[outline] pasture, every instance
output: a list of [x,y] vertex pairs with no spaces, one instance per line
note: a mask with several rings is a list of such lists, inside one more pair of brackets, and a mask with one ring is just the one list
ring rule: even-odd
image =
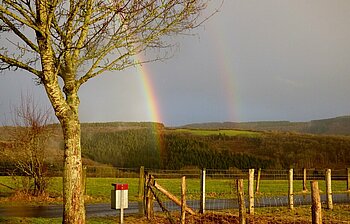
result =
[[179,129],[172,130],[177,133],[187,133],[200,136],[220,135],[233,136],[252,137],[257,137],[261,136],[261,132],[251,131],[244,130],[224,129],[213,130],[199,129],[191,129],[179,128]]
[[[283,179],[279,175],[274,179],[270,177],[272,179],[262,179],[260,183],[260,191],[255,193],[256,199],[267,197],[275,198],[277,200],[271,200],[267,207],[256,207],[256,212],[254,216],[250,216],[251,220],[257,223],[310,223],[311,218],[310,205],[303,205],[296,202],[296,206],[294,210],[289,210],[287,206],[280,204],[279,199],[287,196],[288,188],[288,181]],[[206,223],[210,224],[223,222],[236,223],[238,213],[237,209],[231,207],[227,201],[237,201],[237,195],[235,181],[237,177],[242,178],[236,174],[235,176],[224,176],[220,175],[208,176],[206,179],[206,198],[212,202],[207,204],[207,211],[205,215],[187,216],[187,223]],[[62,203],[62,177],[52,177],[49,185],[47,197],[37,199],[22,197],[18,197],[17,192],[9,188],[20,188],[22,178],[18,177],[0,176],[0,207],[26,205],[40,205],[57,204]],[[134,202],[139,200],[139,180],[133,173],[133,177],[126,176],[122,178],[102,177],[88,177],[86,183],[86,203],[110,203],[110,193],[112,188],[111,183],[125,183],[129,184],[129,201]],[[157,183],[179,198],[180,197],[181,187],[181,181],[179,177],[182,173],[171,174],[167,173],[163,176],[158,173],[155,177]],[[333,223],[346,222],[350,220],[350,207],[347,205],[335,204],[333,211],[328,210],[324,210],[324,221],[327,223]],[[194,206],[194,201],[199,200],[201,195],[199,174],[186,177],[187,192],[186,196],[190,207]],[[28,218],[0,217],[0,222],[9,223],[62,223],[62,218]],[[337,180],[332,180],[332,189],[334,194],[346,192],[347,187],[345,179]],[[307,187],[309,191],[305,192],[302,191],[302,180],[294,180],[293,185],[295,196],[301,195],[306,196],[310,195],[310,180],[308,180]],[[87,223],[114,223],[118,222],[118,216],[111,217],[88,217]],[[151,223],[146,218],[138,215],[132,215],[125,218],[125,223]],[[164,213],[156,213],[153,223],[168,223]],[[318,179],[321,194],[325,194],[326,188],[325,181]],[[244,184],[246,198],[248,193],[248,182],[245,177]],[[170,205],[168,199],[164,196],[160,196],[166,206]],[[172,212],[172,216],[177,219],[179,216],[179,212]],[[217,205],[222,206],[219,211],[217,211]]]
[[[135,201],[139,200],[138,192],[139,186],[139,178],[113,178],[107,177],[103,178],[99,177],[87,178],[86,189],[86,203],[110,203],[110,194],[112,187],[111,183],[125,183],[129,184],[129,201]],[[57,203],[61,203],[62,197],[62,177],[55,177],[51,178],[47,194],[51,200],[41,202],[35,201],[21,201],[21,198],[9,201],[8,198],[15,196],[15,190],[11,190],[10,188],[3,186],[5,185],[15,189],[21,186],[21,178],[13,179],[13,177],[5,176],[0,176],[0,204],[9,204],[7,203],[19,204],[23,203],[28,204],[34,204]],[[226,179],[206,178],[206,199],[236,199],[236,192],[235,179]],[[271,196],[283,196],[287,195],[288,189],[288,180],[261,180],[260,185],[260,191],[256,193],[256,197]],[[158,181],[156,182],[175,195],[180,197],[181,187],[181,182],[180,178],[163,178],[155,180]],[[200,197],[200,180],[197,178],[186,178],[187,192],[187,198],[190,200],[198,200]],[[333,193],[339,193],[346,192],[346,180],[332,180],[332,189]],[[310,192],[302,192],[302,180],[294,180],[294,194],[297,195],[310,194]],[[319,182],[321,193],[326,191],[325,181],[321,180]],[[247,192],[248,183],[246,179],[244,182],[245,192]]]

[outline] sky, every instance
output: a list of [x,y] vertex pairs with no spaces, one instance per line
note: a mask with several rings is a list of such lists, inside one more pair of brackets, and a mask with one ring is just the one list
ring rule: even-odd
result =
[[[236,121],[234,122],[275,120],[306,121],[341,116],[350,114],[350,104],[348,98],[350,94],[350,14],[350,0],[226,0],[218,12],[203,25],[191,32],[195,35],[178,36],[170,39],[171,43],[176,43],[177,47],[172,50],[173,57],[165,61],[159,61],[145,65],[139,68],[131,68],[121,72],[109,72],[90,81],[81,87],[79,94],[81,103],[80,108],[80,118],[82,122],[139,121],[157,121],[169,126],[176,126],[190,123]],[[50,106],[42,86],[36,86],[31,75],[25,72],[19,70],[12,72],[6,72],[0,75],[0,123],[11,118],[10,105],[18,104],[21,94],[31,94],[41,106],[46,108]],[[211,7],[219,4],[214,0]]]

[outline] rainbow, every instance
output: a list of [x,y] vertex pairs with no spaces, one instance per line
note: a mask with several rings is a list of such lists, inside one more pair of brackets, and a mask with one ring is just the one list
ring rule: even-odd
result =
[[[139,64],[141,65],[137,65],[137,72],[140,78],[141,86],[143,87],[143,91],[145,94],[145,99],[147,103],[147,106],[148,116],[151,122],[157,122],[161,123],[163,122],[159,108],[157,96],[154,90],[154,89],[151,77],[151,73],[148,68],[146,64]],[[140,62],[145,61],[141,55],[137,55],[137,60]]]
[[228,113],[228,117],[231,121],[235,121],[238,117],[238,108],[240,108],[238,98],[240,97],[236,94],[240,91],[237,91],[239,87],[235,81],[235,69],[232,62],[232,52],[229,52],[229,50],[225,44],[231,42],[227,38],[228,35],[224,34],[223,30],[215,27],[209,27],[213,30],[210,32],[208,32],[215,52],[216,58],[218,58],[217,62],[219,63],[218,68],[218,78],[221,78],[220,83],[222,83],[223,89],[225,91],[225,95],[227,102]]
[[[146,64],[144,64],[140,63],[137,67],[137,72],[140,77],[141,86],[143,87],[143,90],[145,94],[144,96],[148,107],[148,116],[151,122],[163,123],[163,120],[161,116],[160,110],[156,93],[155,93],[151,77],[151,73]],[[164,153],[164,145],[162,139],[162,130],[158,128],[159,127],[155,125],[153,130],[155,135],[154,144],[155,142],[155,147],[158,148],[160,153]],[[141,55],[138,55],[137,58],[138,61],[141,62],[145,61]]]

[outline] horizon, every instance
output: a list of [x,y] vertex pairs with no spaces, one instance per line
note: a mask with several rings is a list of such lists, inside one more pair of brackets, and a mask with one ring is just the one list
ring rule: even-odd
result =
[[[122,121],[118,120],[112,121],[95,121],[81,122],[81,124],[93,124],[114,123],[157,123],[162,124],[166,127],[179,127],[188,125],[199,124],[221,123],[249,123],[270,122],[280,122],[301,123],[305,123],[313,121],[319,121],[332,119],[350,117],[350,114],[346,115],[341,115],[334,117],[323,118],[307,120],[292,121],[290,120],[264,120],[244,121],[208,121],[191,123],[187,123],[176,125],[171,125],[160,122],[154,121],[131,121],[133,120],[127,121]],[[51,123],[48,123],[48,125],[52,125],[59,124],[59,122],[55,122]],[[6,127],[6,126],[10,127],[13,125],[6,125],[2,124],[0,127]]]

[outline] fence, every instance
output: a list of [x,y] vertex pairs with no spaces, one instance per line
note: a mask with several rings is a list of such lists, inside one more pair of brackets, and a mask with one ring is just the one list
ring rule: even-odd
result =
[[[159,184],[171,192],[178,197],[180,197],[180,180],[181,176],[186,176],[187,182],[187,206],[197,211],[205,212],[219,211],[222,213],[238,213],[238,195],[235,181],[238,179],[244,179],[243,183],[245,195],[245,201],[248,213],[252,215],[256,209],[259,213],[267,208],[284,208],[288,210],[283,213],[284,217],[288,212],[291,217],[286,217],[295,221],[301,218],[296,210],[307,209],[307,213],[302,215],[307,219],[308,214],[311,222],[311,180],[318,180],[323,207],[327,209],[323,217],[323,221],[327,223],[333,223],[350,222],[350,211],[349,207],[333,210],[333,201],[338,204],[346,203],[350,204],[349,179],[350,181],[349,169],[337,170],[333,170],[331,175],[330,170],[300,169],[294,170],[256,170],[255,174],[252,170],[206,170],[200,175],[201,171],[188,170],[176,171],[153,170],[149,172]],[[166,197],[163,197],[163,206],[173,208],[175,204],[170,201],[166,201]],[[251,181],[247,180],[250,175]],[[205,183],[204,187],[200,184]]]
[[[86,166],[86,203],[96,202],[110,203],[110,192],[112,183],[120,182],[129,184],[129,201],[137,203],[144,197],[144,177],[151,174],[157,183],[176,197],[181,199],[181,178],[186,175],[186,205],[196,212],[200,211],[205,214],[215,214],[214,219],[222,215],[238,215],[238,197],[236,185],[236,179],[242,179],[246,205],[249,213],[248,186],[249,170],[230,169],[228,170],[206,169],[204,176],[202,170],[197,169],[185,170],[154,170],[135,168],[130,169],[100,166]],[[256,218],[268,209],[273,211],[272,216],[283,212],[283,215],[289,214],[291,219],[295,221],[305,216],[311,221],[311,189],[310,180],[318,180],[321,195],[322,207],[327,209],[322,217],[325,223],[350,223],[350,209],[348,205],[350,201],[350,169],[331,170],[331,191],[327,190],[325,170],[307,169],[293,169],[292,184],[290,182],[289,170],[261,170],[257,169],[254,173],[253,189],[254,201],[253,207]],[[62,170],[56,169],[49,172],[51,177],[48,193],[53,197],[62,198],[62,181],[61,174]],[[0,178],[0,192],[4,195],[12,190],[8,187],[14,188],[18,186],[10,181],[13,179],[5,176]],[[156,189],[156,193],[163,204],[169,211],[180,212],[180,208]],[[330,194],[335,205],[334,209],[328,209],[326,191]],[[299,209],[307,209],[307,213],[300,212]],[[160,211],[160,206],[154,209]],[[293,207],[289,203],[293,201]],[[5,171],[2,175],[6,175]]]

